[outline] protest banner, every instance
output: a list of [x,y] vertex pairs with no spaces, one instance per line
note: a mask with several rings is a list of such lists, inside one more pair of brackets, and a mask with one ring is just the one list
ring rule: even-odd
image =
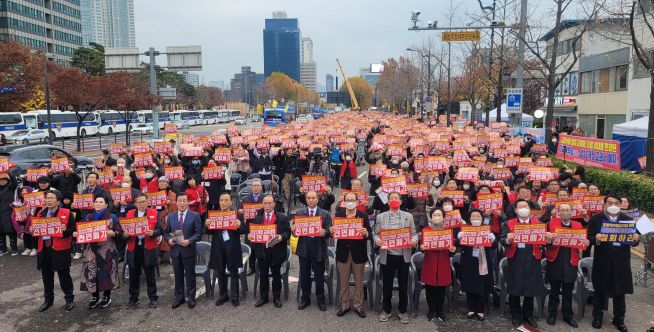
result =
[[572,218],[576,218],[583,217],[582,211],[584,208],[581,200],[558,200],[555,202],[555,206],[558,210],[558,207],[562,204],[569,204],[572,210]]
[[45,196],[44,192],[33,192],[31,193],[27,193],[23,194],[23,205],[30,208],[43,207],[45,206]]
[[167,123],[165,124],[164,125],[164,134],[176,134],[177,132],[177,125],[173,123]]
[[386,170],[387,169],[385,164],[371,164],[370,167],[369,173],[374,176],[379,177],[383,176],[385,174]]
[[528,177],[529,181],[536,181],[547,182],[555,178],[552,172],[552,169],[548,167],[543,167],[533,166],[529,168],[529,173]]
[[594,196],[586,195],[583,199],[583,203],[586,209],[592,214],[596,214],[602,212],[604,209],[604,196]]
[[358,240],[363,239],[361,232],[361,230],[364,226],[363,219],[359,218],[352,218],[334,217],[332,224],[333,230],[330,235],[335,239],[347,239]]
[[552,158],[548,158],[542,157],[541,158],[537,158],[535,162],[535,166],[542,167],[553,167],[553,163]]
[[271,239],[277,235],[277,228],[276,230],[277,224],[264,225],[252,224],[249,227],[250,234],[254,238],[250,241],[253,243],[259,243],[264,244],[268,243]]
[[388,145],[387,150],[387,155],[392,156],[403,156],[404,152],[404,149],[402,145],[398,144],[391,144],[393,145]]
[[25,180],[29,182],[36,183],[40,177],[45,176],[46,176],[47,178],[49,169],[47,168],[27,168],[26,173]]
[[220,163],[227,163],[231,162],[232,158],[231,151],[229,148],[217,148],[214,150],[214,154],[213,156],[214,160],[215,160]]
[[242,211],[245,220],[254,220],[259,209],[263,209],[263,203],[243,203],[243,213]]
[[514,238],[513,242],[520,244],[545,245],[546,241],[545,236],[547,224],[523,224],[517,223],[519,224],[514,225],[513,234],[514,232]]
[[298,237],[305,236],[320,236],[319,232],[322,228],[322,216],[297,216],[297,214],[294,218],[294,222],[295,228],[294,235]]
[[458,228],[462,225],[463,221],[459,209],[453,209],[455,210],[445,212],[444,221],[443,221],[445,230],[446,229],[454,228]]
[[459,244],[463,246],[482,247],[491,247],[492,243],[488,236],[490,233],[490,226],[486,225],[480,226],[462,225],[459,235]]
[[146,193],[146,194],[148,198],[148,206],[152,207],[153,208],[161,206],[166,206],[167,197],[167,193],[164,189],[163,191],[159,191],[150,193]]
[[116,202],[132,202],[132,188],[130,187],[119,187],[115,188],[110,188],[110,193],[113,201]]
[[410,243],[412,239],[411,228],[405,227],[406,228],[390,229],[384,229],[380,230],[379,236],[382,243],[381,249],[387,250],[390,249],[395,249],[410,248],[412,247]]
[[97,174],[97,183],[100,185],[108,185],[112,183],[114,179],[114,175],[112,171],[110,170],[105,170],[103,171],[98,171]]
[[406,183],[406,178],[403,176],[399,176],[395,177],[382,177],[382,190],[387,193],[394,192],[398,192],[403,195],[408,193],[408,189]]
[[572,200],[581,200],[583,201],[584,196],[588,194],[588,189],[586,188],[573,187],[571,196],[570,196]]
[[493,168],[490,173],[493,178],[497,180],[508,180],[511,178],[512,174],[510,169],[505,167],[501,168]]
[[328,184],[325,176],[307,176],[302,176],[301,187],[307,192],[311,191],[315,191],[319,193],[324,191],[324,187]]
[[557,194],[555,193],[546,193],[541,197],[543,197],[542,202],[545,206],[550,206],[555,204],[557,200]]
[[219,166],[206,166],[208,167],[204,167],[202,171],[201,176],[203,180],[218,180],[223,178],[223,167]]
[[587,236],[587,229],[579,229],[557,228],[555,232],[556,235],[552,241],[552,245],[555,246],[568,247],[568,248],[584,250],[588,241]]
[[134,142],[132,148],[132,152],[135,154],[142,154],[151,153],[151,149],[149,143],[147,142]]
[[503,202],[504,198],[502,193],[492,193],[488,194],[478,194],[477,196],[478,208],[482,211],[486,212],[487,211],[502,210],[503,206]]
[[471,167],[461,167],[463,168],[459,168],[455,178],[457,180],[464,181],[475,182],[479,180],[479,171],[477,168]]
[[39,236],[62,237],[63,235],[63,229],[61,224],[61,220],[57,217],[53,217],[49,218],[31,218],[32,232],[32,236]]
[[27,221],[31,215],[31,208],[30,208],[23,205],[21,206],[15,206],[12,208],[16,222],[20,222],[19,223]]
[[148,222],[147,217],[136,217],[134,218],[119,218],[119,222],[122,228],[126,235],[131,236],[144,236],[146,231],[150,230]]
[[408,184],[407,189],[408,187],[408,192],[411,197],[419,199],[424,199],[428,198],[429,194],[429,183],[423,182],[425,183],[416,183]]
[[436,230],[426,227],[422,231],[421,241],[425,250],[449,250],[449,248],[453,246],[453,236],[452,229]]
[[156,141],[154,143],[154,152],[163,155],[168,155],[173,153],[173,151],[172,144],[168,141],[164,141],[160,142]]
[[132,164],[132,167],[146,167],[151,166],[153,165],[153,161],[152,154],[148,153],[142,153],[140,154],[134,154],[134,160]]
[[70,169],[70,165],[69,161],[67,157],[63,157],[59,158],[51,158],[51,168],[52,173],[62,173],[67,170]]
[[454,202],[454,206],[457,207],[462,207],[464,206],[464,202],[465,192],[462,190],[448,190],[445,189],[441,190],[441,196],[451,198]]
[[210,230],[238,230],[237,224],[238,218],[237,211],[213,211],[209,210],[207,220],[211,223],[206,227]]
[[616,140],[609,140],[568,135],[562,134],[559,138],[556,157],[559,159],[576,163],[581,165],[612,170],[620,170],[620,142]]
[[610,242],[628,244],[632,244],[635,242],[633,238],[636,233],[636,222],[625,222],[617,223],[603,222],[600,229],[600,240],[603,242]]
[[190,147],[185,147],[183,150],[183,156],[186,157],[200,157],[203,155],[204,151],[205,150],[201,147],[192,146]]
[[448,170],[449,164],[446,158],[444,157],[429,156],[424,158],[423,171],[430,172],[444,172]]
[[79,244],[101,242],[107,241],[107,220],[99,220],[101,221],[79,222],[76,224],[77,234],[76,242]]
[[169,179],[169,181],[179,180],[183,180],[184,178],[184,171],[182,166],[164,166],[164,176]]
[[125,154],[126,152],[126,150],[124,144],[120,143],[112,143],[110,146],[110,153],[114,155],[118,155]]
[[73,196],[73,201],[71,206],[73,209],[88,210],[92,210],[94,207],[94,194],[90,193],[88,194],[84,194],[74,193]]

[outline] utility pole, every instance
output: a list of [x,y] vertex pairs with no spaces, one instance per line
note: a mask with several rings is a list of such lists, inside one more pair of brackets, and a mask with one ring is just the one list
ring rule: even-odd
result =
[[[431,96],[431,79],[432,75],[431,66],[431,55],[432,57],[431,50],[431,45],[430,45],[428,53],[427,64],[427,96],[425,99],[429,101],[430,108],[431,106],[432,101],[433,103]],[[424,110],[424,106],[423,108],[423,112],[421,115],[421,120],[425,121],[424,120],[425,113]]]
[[[148,51],[144,54],[149,57],[150,61],[149,65],[150,75],[150,89],[152,95],[156,96],[158,95],[156,67],[156,56],[160,54],[151,46]],[[153,106],[152,113],[152,118],[153,138],[159,138],[159,106]]]
[[[489,56],[489,62],[488,79],[490,83],[492,81],[493,71],[493,63],[494,57],[493,59],[494,41],[495,29],[494,26],[491,30]],[[486,105],[486,115],[485,126],[488,127],[490,122],[491,97],[490,90],[488,94],[488,99]],[[489,8],[492,12],[492,17],[491,22],[494,22],[496,18],[496,0],[494,0],[492,7],[485,6],[487,7],[482,6],[481,1],[479,1],[480,6],[483,12]]]
[[447,91],[448,95],[447,114],[446,125],[448,128],[451,124],[450,116],[451,114],[451,106],[452,102],[451,89],[451,42],[448,42],[448,60],[447,71],[448,83],[448,87]]
[[44,96],[46,104],[47,117],[48,125],[48,141],[51,146],[53,143],[52,120],[51,115],[51,104],[49,91],[48,72],[48,61],[47,54],[44,50]]
[[[524,84],[524,65],[525,43],[526,27],[527,5],[527,0],[521,0],[520,15],[519,40],[517,60],[516,79],[516,88],[523,88]],[[517,113],[519,114],[514,114],[513,120],[513,124],[514,128],[520,126],[522,122],[522,113]],[[523,90],[523,100],[524,98],[524,88]]]

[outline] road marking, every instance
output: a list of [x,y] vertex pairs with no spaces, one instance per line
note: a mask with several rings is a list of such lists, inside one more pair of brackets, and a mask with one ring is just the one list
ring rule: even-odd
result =
[[366,175],[368,172],[369,171],[365,171],[357,177],[359,179]]

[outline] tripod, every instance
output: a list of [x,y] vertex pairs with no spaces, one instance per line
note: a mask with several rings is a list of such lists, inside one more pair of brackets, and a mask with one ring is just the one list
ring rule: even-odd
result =
[[654,273],[651,272],[652,262],[648,260],[648,256],[649,248],[648,242],[651,237],[652,233],[647,234],[643,235],[644,242],[644,251],[643,262],[639,271],[633,276],[634,282],[634,286],[637,286],[639,283],[643,285],[643,287],[647,287],[647,281],[649,277],[654,277]]

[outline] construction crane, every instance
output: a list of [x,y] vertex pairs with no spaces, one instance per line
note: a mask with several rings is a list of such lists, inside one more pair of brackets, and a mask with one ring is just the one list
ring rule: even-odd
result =
[[348,89],[351,100],[352,108],[354,110],[359,110],[359,105],[357,99],[355,95],[352,87],[349,80],[346,75],[342,66],[339,60],[337,58],[336,61],[338,65],[342,75],[344,79],[344,81]]

